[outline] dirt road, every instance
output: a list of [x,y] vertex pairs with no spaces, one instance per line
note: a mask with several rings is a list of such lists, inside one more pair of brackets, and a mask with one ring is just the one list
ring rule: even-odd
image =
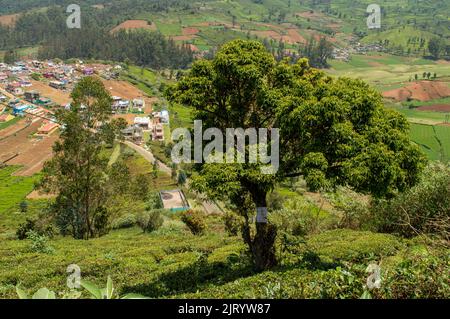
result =
[[[141,155],[148,161],[151,163],[154,163],[155,159],[154,155],[149,151],[140,146],[128,141],[123,142],[128,146],[133,149]],[[223,212],[221,210],[215,203],[207,201],[203,201],[202,204],[207,214],[219,213]],[[158,167],[161,171],[165,172],[170,175],[171,174],[171,170],[168,166],[161,162],[157,160],[156,160]]]

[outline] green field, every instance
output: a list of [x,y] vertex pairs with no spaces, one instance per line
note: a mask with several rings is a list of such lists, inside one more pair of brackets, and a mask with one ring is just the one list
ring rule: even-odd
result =
[[430,159],[434,160],[438,160],[446,162],[450,161],[450,126],[435,126],[429,125],[417,124],[411,123],[411,139],[416,143],[420,145],[422,149],[427,155]]
[[37,176],[35,177],[26,177],[12,176],[12,174],[21,168],[17,166],[10,166],[5,168],[0,169],[0,215],[7,210],[16,205],[21,201],[25,199],[28,194],[34,189],[34,183],[38,180]]
[[0,124],[0,130],[4,129],[10,126],[15,124],[19,121],[20,121],[21,118],[19,117],[15,117],[15,118],[7,122],[1,123]]
[[372,53],[367,55],[353,55],[349,62],[330,60],[331,69],[326,71],[330,74],[336,76],[342,76],[354,78],[360,78],[373,85],[381,91],[385,91],[399,88],[409,84],[409,80],[414,78],[415,74],[419,75],[420,80],[424,72],[437,73],[437,80],[442,80],[446,81],[450,74],[450,62],[436,62],[429,60],[425,60],[421,58],[402,57],[385,54]]

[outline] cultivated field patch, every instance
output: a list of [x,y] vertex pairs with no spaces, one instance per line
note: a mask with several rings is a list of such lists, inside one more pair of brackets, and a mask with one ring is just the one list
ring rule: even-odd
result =
[[31,176],[41,171],[44,163],[52,157],[52,147],[57,138],[57,134],[37,138],[33,136],[43,123],[43,120],[39,120],[34,122],[17,132],[7,136],[0,140],[0,162],[5,162],[9,165],[19,165],[23,167],[15,173],[19,176]]
[[428,101],[436,99],[445,98],[450,96],[450,89],[446,83],[438,81],[420,81],[408,85],[403,88],[393,90],[382,93],[384,97],[392,99],[396,101],[405,101],[409,100]]
[[4,15],[0,16],[0,25],[7,26],[11,26],[15,25],[16,22],[20,15],[21,14],[14,14],[10,15]]
[[120,30],[141,29],[145,29],[155,31],[158,29],[154,23],[149,23],[148,21],[142,20],[128,20],[113,28],[111,31],[112,33],[117,32]]

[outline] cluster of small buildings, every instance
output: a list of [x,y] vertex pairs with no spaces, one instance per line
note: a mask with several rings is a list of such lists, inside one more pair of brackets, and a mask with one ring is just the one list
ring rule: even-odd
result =
[[338,60],[340,61],[349,62],[351,58],[351,54],[349,50],[344,48],[334,48],[333,51],[332,55],[332,59]]
[[128,140],[136,144],[142,144],[143,140],[144,132],[150,132],[152,140],[157,141],[164,141],[164,125],[169,124],[169,112],[166,110],[159,112],[153,112],[151,117],[143,116],[134,118],[134,123],[122,131],[123,136]]
[[[51,100],[45,97],[37,89],[30,89],[33,84],[31,79],[37,80],[42,79],[48,86],[58,90],[67,91],[71,90],[75,84],[85,76],[98,75],[108,80],[118,78],[121,67],[101,64],[85,64],[81,61],[76,61],[72,64],[66,64],[61,62],[33,60],[29,61],[17,62],[12,65],[0,63],[0,87],[5,89],[9,98],[5,96],[0,96],[0,102],[7,103],[12,112],[7,115],[2,115],[1,121],[8,121],[17,116],[26,116],[30,114],[30,119],[35,115],[45,115],[48,111],[44,109],[54,105]],[[164,140],[164,124],[169,124],[169,116],[168,111],[156,112],[148,116],[144,116],[145,106],[145,100],[142,96],[132,99],[128,99],[118,96],[113,96],[111,110],[113,114],[127,113],[142,114],[134,119],[134,123],[123,131],[124,137],[138,144],[142,143],[144,132],[149,132],[154,140]],[[38,129],[38,134],[45,135],[54,131],[59,126],[51,121],[44,121],[42,127]],[[70,110],[70,103],[63,107]]]

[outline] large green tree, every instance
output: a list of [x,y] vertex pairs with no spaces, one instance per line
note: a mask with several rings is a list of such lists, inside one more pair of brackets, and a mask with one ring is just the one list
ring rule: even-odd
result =
[[439,59],[444,52],[446,48],[446,44],[444,39],[436,37],[429,40],[428,48],[433,58],[437,60],[438,59]]
[[237,40],[223,46],[213,60],[200,60],[195,63],[189,73],[168,91],[168,97],[195,109],[195,118],[203,121],[203,129],[216,127],[224,131],[228,128],[278,128],[280,133],[280,166],[276,174],[261,174],[261,164],[196,164],[198,174],[193,175],[192,186],[214,198],[230,201],[244,218],[243,238],[248,245],[257,270],[268,269],[276,264],[275,244],[276,228],[269,223],[254,221],[255,209],[267,207],[267,195],[280,180],[295,176],[303,176],[312,190],[341,185],[353,187],[357,191],[381,197],[391,196],[408,188],[416,182],[425,160],[418,148],[408,138],[409,123],[402,115],[395,111],[384,108],[380,94],[363,81],[344,78],[335,79],[316,69],[310,67],[307,60],[303,59],[292,65],[287,59],[277,63],[260,42]]
[[57,194],[57,198],[52,208],[59,226],[64,234],[70,234],[76,238],[87,239],[104,233],[105,219],[106,212],[104,206],[107,196],[106,185],[106,175],[108,160],[100,155],[109,137],[109,126],[103,125],[109,122],[111,111],[112,98],[99,79],[86,77],[77,84],[71,95],[73,100],[70,110],[60,110],[55,115],[57,120],[61,125],[60,140],[56,142],[53,148],[54,157],[44,165],[43,176],[40,187],[44,192]]

